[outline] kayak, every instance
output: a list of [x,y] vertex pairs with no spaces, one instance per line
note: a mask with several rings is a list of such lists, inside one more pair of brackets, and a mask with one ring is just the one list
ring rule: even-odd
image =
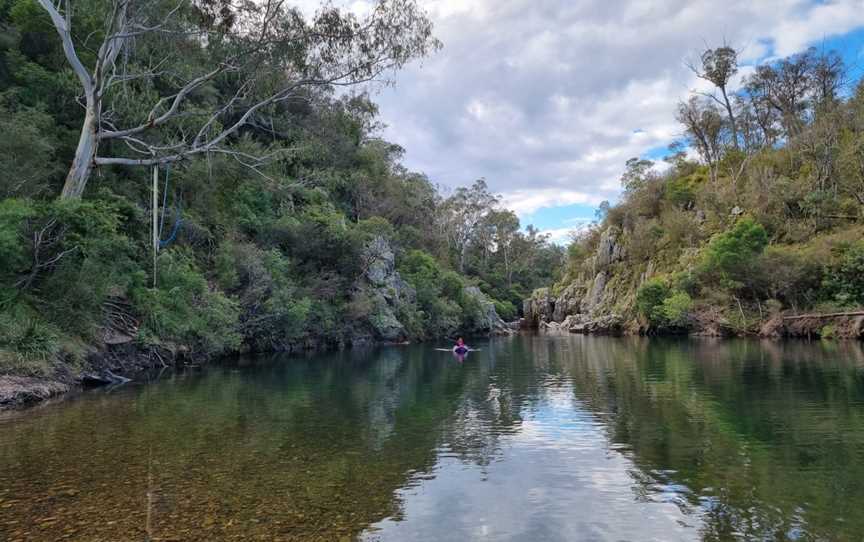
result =
[[464,354],[470,352],[477,352],[481,349],[473,349],[465,347],[460,348],[436,348],[435,350],[439,351],[448,352],[453,352],[459,354]]

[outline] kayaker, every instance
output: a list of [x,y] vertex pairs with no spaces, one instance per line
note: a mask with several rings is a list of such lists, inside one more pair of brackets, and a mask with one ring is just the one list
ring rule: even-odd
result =
[[463,354],[468,352],[469,348],[465,344],[463,338],[459,337],[456,342],[456,344],[453,348],[453,351],[458,354]]

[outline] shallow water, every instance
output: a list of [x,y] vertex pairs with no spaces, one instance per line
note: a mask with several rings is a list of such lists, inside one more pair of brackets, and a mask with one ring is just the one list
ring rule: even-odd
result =
[[247,359],[82,396],[27,411],[0,415],[0,540],[430,540],[861,540],[864,522],[864,354],[857,343],[830,343],[631,339],[572,336],[521,336],[490,341],[463,362],[428,345],[355,351],[304,358],[272,356]]

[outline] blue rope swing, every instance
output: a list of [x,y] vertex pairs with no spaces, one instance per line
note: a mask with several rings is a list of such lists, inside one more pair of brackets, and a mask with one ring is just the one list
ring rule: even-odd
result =
[[166,172],[163,193],[162,211],[160,219],[159,232],[159,248],[161,249],[169,245],[175,241],[183,221],[182,216],[182,209],[179,197],[175,198],[174,214],[175,218],[173,227],[167,239],[162,239],[164,227],[167,204],[169,179],[170,173],[170,164],[166,164]]

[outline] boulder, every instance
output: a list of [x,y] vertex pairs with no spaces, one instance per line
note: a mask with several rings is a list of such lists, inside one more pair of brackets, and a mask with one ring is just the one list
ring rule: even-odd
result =
[[557,322],[562,322],[570,315],[579,313],[585,293],[584,287],[580,282],[575,282],[567,287],[554,301],[554,306],[551,320]]
[[555,307],[555,300],[552,296],[548,288],[542,288],[534,291],[531,297],[527,299],[523,302],[523,311],[524,317],[528,322],[528,327],[537,328],[541,322],[545,322],[552,321]]
[[584,315],[580,315],[569,322],[565,322],[568,330],[572,333],[593,334],[621,334],[623,323],[623,318],[615,313],[594,318],[589,318]]

